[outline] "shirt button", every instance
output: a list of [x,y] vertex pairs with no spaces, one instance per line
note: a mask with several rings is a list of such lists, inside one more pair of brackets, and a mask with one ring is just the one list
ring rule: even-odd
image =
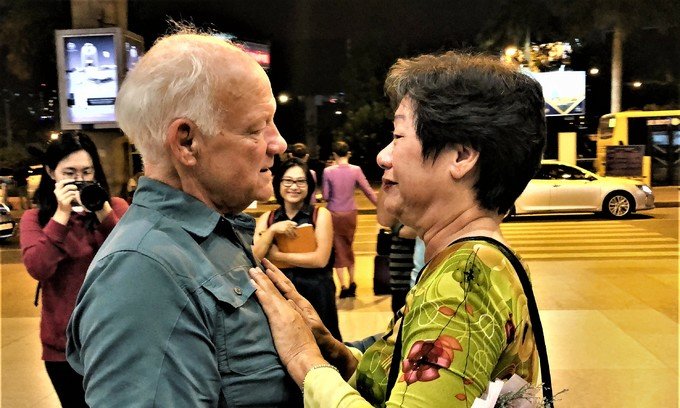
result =
[[239,287],[234,287],[233,292],[234,290],[235,294],[240,296],[243,293],[241,288]]

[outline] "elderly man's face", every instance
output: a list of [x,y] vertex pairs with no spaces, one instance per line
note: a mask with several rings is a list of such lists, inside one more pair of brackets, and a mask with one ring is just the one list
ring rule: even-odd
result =
[[224,81],[223,92],[218,92],[217,102],[222,113],[218,119],[219,133],[207,139],[203,153],[199,160],[197,172],[203,188],[214,206],[223,213],[233,213],[241,211],[254,200],[267,200],[273,193],[271,167],[274,162],[274,156],[284,151],[287,146],[280,134],[273,121],[276,105],[269,81],[263,70],[247,60],[237,74],[229,73],[238,80]]

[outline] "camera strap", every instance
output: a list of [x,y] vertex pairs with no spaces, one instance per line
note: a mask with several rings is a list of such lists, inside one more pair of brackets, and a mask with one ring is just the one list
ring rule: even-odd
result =
[[41,289],[41,282],[38,282],[36,288],[36,290],[33,304],[34,304],[35,307],[37,307],[39,302],[39,297]]

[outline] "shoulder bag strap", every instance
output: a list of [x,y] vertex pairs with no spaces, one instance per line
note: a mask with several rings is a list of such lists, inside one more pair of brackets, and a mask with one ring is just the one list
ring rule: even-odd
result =
[[496,246],[511,263],[516,272],[521,283],[524,293],[527,298],[528,308],[534,336],[539,357],[542,382],[543,396],[546,402],[545,407],[553,407],[553,394],[551,377],[547,352],[543,329],[535,297],[533,291],[531,282],[525,269],[515,254],[503,244],[493,239],[486,237],[476,238],[488,242]]
[[387,386],[385,394],[385,403],[389,400],[392,390],[395,384],[400,370],[399,366],[401,361],[402,336],[403,322],[404,317],[403,315],[399,327],[399,329],[395,344],[390,367],[388,378]]
[[[542,381],[543,396],[546,408],[553,408],[553,395],[551,378],[548,358],[544,335],[536,301],[533,292],[531,283],[525,269],[514,253],[501,243],[491,238],[480,236],[478,237],[468,237],[454,241],[451,245],[462,241],[481,240],[490,243],[499,249],[503,254],[511,263],[516,272],[521,283],[526,297],[535,341],[540,361],[540,365]],[[385,396],[385,402],[388,401],[392,390],[395,384],[399,371],[399,364],[401,360],[403,317],[402,318],[392,357]]]

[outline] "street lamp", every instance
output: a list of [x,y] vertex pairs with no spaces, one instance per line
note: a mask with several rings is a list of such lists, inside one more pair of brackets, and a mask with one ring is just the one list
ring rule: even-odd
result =
[[642,82],[640,81],[637,81],[633,82],[632,86],[635,88],[640,88],[642,86]]
[[509,46],[507,47],[506,47],[504,52],[506,57],[512,57],[517,54],[518,50],[517,47],[513,46]]
[[334,115],[342,115],[342,111],[338,110],[337,109],[334,113],[336,114]]
[[279,93],[278,99],[279,103],[283,104],[287,103],[290,99],[290,98],[287,94],[283,93],[281,93],[280,95]]
[[595,67],[593,67],[589,70],[589,74],[592,76],[595,76],[599,74],[600,71],[599,68]]

